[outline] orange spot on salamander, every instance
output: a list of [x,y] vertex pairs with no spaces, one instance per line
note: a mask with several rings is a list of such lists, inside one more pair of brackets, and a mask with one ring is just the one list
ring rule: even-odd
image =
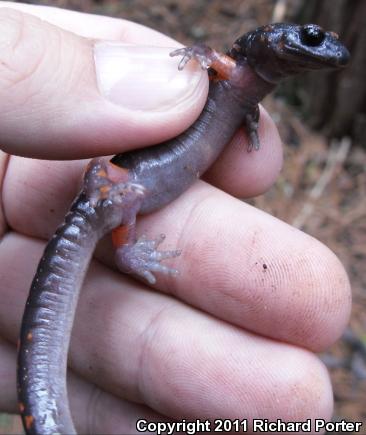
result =
[[123,226],[118,227],[112,231],[112,242],[114,247],[116,248],[120,247],[124,245],[128,242],[128,237],[130,228],[127,224]]
[[234,59],[227,55],[223,55],[216,52],[216,56],[213,60],[210,66],[213,70],[217,72],[217,76],[214,77],[215,80],[225,80],[229,79],[236,67],[236,63]]
[[129,173],[128,169],[119,166],[111,162],[108,162],[107,171],[108,176],[109,180],[110,180],[115,183],[122,182],[127,182],[129,177]]
[[26,337],[28,341],[31,341],[33,337],[32,332],[30,332],[26,335],[28,336]]
[[31,415],[27,415],[29,416],[24,416],[25,425],[27,430],[29,430],[33,424],[34,420],[34,417]]
[[23,403],[21,402],[19,402],[18,405],[20,413],[23,413],[25,409],[25,407]]
[[104,169],[100,169],[97,173],[97,175],[104,178],[107,177],[107,174],[105,170]]
[[280,49],[286,48],[285,47],[285,40],[284,42],[283,40],[279,42],[278,45]]
[[102,196],[104,196],[109,193],[110,189],[110,186],[101,186],[99,190]]

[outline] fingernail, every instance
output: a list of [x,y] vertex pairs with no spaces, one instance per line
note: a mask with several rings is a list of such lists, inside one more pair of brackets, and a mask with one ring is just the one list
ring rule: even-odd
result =
[[97,42],[94,47],[94,54],[96,69],[97,82],[100,93],[106,98],[116,104],[134,110],[150,110],[160,111],[176,105],[190,97],[205,75],[198,65],[192,64],[183,71],[178,71],[179,58],[173,58],[168,55],[175,48],[161,47],[137,46],[127,45],[117,42]]

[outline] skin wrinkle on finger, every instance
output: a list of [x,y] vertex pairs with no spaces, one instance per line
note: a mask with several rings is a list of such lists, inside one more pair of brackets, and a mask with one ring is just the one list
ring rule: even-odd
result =
[[7,169],[9,160],[9,156],[5,153],[0,150],[0,242],[7,229],[7,221],[5,215],[5,208],[3,200],[3,193],[4,181],[6,174]]
[[151,44],[159,46],[168,46],[176,44],[175,40],[155,30],[139,24],[119,18],[110,17],[67,10],[55,7],[17,3],[2,1],[0,7],[6,7],[18,10],[38,17],[64,29],[88,38],[115,40],[125,40],[137,44],[145,44],[147,39]]
[[[2,96],[14,93],[15,98],[18,95],[13,91],[25,83],[25,89],[28,89],[28,83],[41,64],[43,55],[45,51],[45,45],[41,38],[33,38],[38,41],[38,46],[36,50],[34,48],[31,33],[41,33],[42,37],[42,30],[32,23],[27,23],[23,14],[15,13],[11,10],[7,10],[5,16],[0,13],[0,19],[2,30],[0,42],[1,52],[1,67],[0,71],[1,89]],[[23,52],[29,51],[36,55],[28,57],[28,62],[23,62]],[[26,93],[23,96],[26,100],[16,102],[25,103],[29,97]]]
[[142,418],[151,421],[164,421],[165,417],[149,408],[143,405],[133,403],[119,398],[101,388],[97,387],[93,382],[95,380],[88,381],[75,374],[73,371],[69,370],[68,377],[68,388],[73,419],[77,424],[78,433],[85,433],[92,434],[96,433],[117,434],[125,433],[132,434],[138,434],[136,427],[136,420]]
[[[46,49],[47,44],[53,45],[55,39],[59,39],[57,27],[45,39],[45,29],[37,23],[39,20],[31,16],[26,20],[24,15],[10,9],[0,9],[0,19],[2,26],[2,36],[0,42],[2,47],[1,54],[1,64],[0,75],[1,85],[0,90],[2,98],[11,97],[15,101],[8,102],[10,113],[14,108],[10,104],[19,105],[27,103],[39,93],[41,88],[46,85],[41,74],[38,82],[34,82],[33,77],[42,69],[42,64],[44,61],[51,70],[48,74],[54,75],[59,66],[59,62],[48,62],[50,55]],[[3,113],[8,107],[3,101],[2,106]],[[9,116],[7,110],[3,115]],[[53,53],[52,56],[58,56],[58,53]],[[57,76],[52,78],[57,82]]]
[[82,174],[87,164],[87,160],[73,161],[52,161],[30,159],[12,156],[9,161],[8,170],[4,182],[3,196],[5,216],[11,228],[23,234],[45,239],[49,239],[57,227],[61,223],[75,196],[80,189]]
[[[124,401],[101,389],[81,378],[69,370],[68,377],[68,388],[74,420],[80,433],[122,433],[137,434],[135,423],[137,419],[142,418],[152,421],[164,421],[165,417],[154,412],[145,406]],[[0,412],[14,413],[18,412],[18,408],[16,394],[16,351],[15,347],[8,343],[0,337],[0,390],[2,394],[0,396]]]
[[[170,103],[169,107],[166,99],[164,108],[157,105],[156,110],[145,110],[128,109],[102,97],[97,87],[94,59],[94,41],[83,38],[54,26],[31,15],[26,15],[11,9],[0,8],[0,20],[9,24],[5,29],[14,27],[11,23],[18,22],[19,34],[23,34],[12,57],[2,52],[11,67],[7,72],[7,80],[17,84],[9,90],[6,86],[0,89],[3,116],[0,121],[1,139],[3,150],[13,154],[26,155],[33,157],[62,159],[111,154],[123,151],[124,147],[130,149],[140,146],[145,146],[160,142],[178,134],[185,129],[197,118],[206,100],[208,80],[206,74],[194,66],[182,72],[176,72],[180,78],[185,76],[187,85],[176,87],[179,97],[174,98],[174,83],[169,87],[162,85],[161,96],[169,88]],[[167,61],[175,64],[178,60],[170,59],[167,50]],[[197,74],[189,71],[199,71],[200,79],[196,80]],[[10,38],[8,34],[4,32],[2,39]],[[14,77],[9,77],[9,71],[13,71]],[[26,77],[19,82],[16,77]],[[22,121],[22,129],[18,128]]]
[[[144,285],[120,277],[103,266],[95,264],[89,274],[78,309],[71,348],[71,364],[78,373],[117,395],[149,404],[158,412],[174,417],[179,415],[196,416],[196,410],[201,408],[201,415],[235,417],[248,408],[248,416],[256,415],[260,403],[264,403],[263,411],[270,419],[279,415],[284,418],[300,419],[305,416],[329,418],[332,404],[329,381],[323,366],[311,353],[292,346],[255,336],[198,311],[169,297],[170,307],[162,311],[162,307],[167,305],[167,296],[146,290]],[[17,278],[27,283],[35,264],[24,265],[33,249],[40,252],[41,244],[32,240],[13,235],[7,237],[6,243],[18,245],[17,260],[7,278],[23,296],[14,297],[15,289],[7,284],[3,298],[7,312],[0,312],[1,329],[15,341],[17,327],[7,325],[13,318],[19,324],[22,308],[26,295],[26,289],[10,275],[18,273],[16,267],[21,267],[25,274]],[[141,356],[141,345],[144,345],[143,368],[139,373],[136,363]],[[10,269],[7,259],[0,251],[1,266]],[[143,393],[142,397],[137,396],[137,383]],[[280,405],[285,401],[291,404],[285,409]],[[38,253],[33,252],[33,263]],[[151,329],[146,336],[147,324]],[[198,367],[205,367],[205,372],[201,371]],[[138,376],[143,376],[143,380],[138,381]]]
[[16,393],[16,362],[15,358],[16,356],[15,347],[6,341],[0,335],[0,392],[1,390],[0,399],[0,412],[14,413],[18,411]]
[[[160,326],[159,332],[154,335],[155,340],[150,343],[149,351],[145,351],[145,366],[138,374],[144,378],[139,387],[144,391],[144,400],[152,404],[158,403],[158,408],[176,417],[182,415],[198,417],[197,410],[206,417],[236,418],[244,408],[249,417],[261,414],[271,419],[280,416],[286,419],[301,419],[301,410],[307,409],[311,416],[313,412],[306,402],[313,394],[314,383],[310,385],[308,399],[303,387],[308,385],[304,378],[311,377],[313,382],[320,381],[321,388],[328,388],[320,380],[321,375],[313,366],[309,374],[305,355],[296,355],[296,351],[290,350],[288,355],[284,348],[278,350],[283,358],[288,357],[287,363],[279,362],[276,347],[272,348],[269,342],[263,344],[263,355],[260,350],[260,341],[256,336],[252,347],[250,342],[236,336],[236,330],[231,337],[229,331],[222,327],[218,330],[211,324],[203,324],[195,325],[195,332],[185,334],[184,318],[186,313],[170,313],[169,320],[173,320],[168,327]],[[291,404],[284,413],[274,404],[283,401],[289,403],[288,391],[298,385],[298,393],[292,396]],[[325,404],[330,399],[323,389],[320,407],[323,413]],[[154,349],[157,343],[164,343],[163,353],[168,356],[162,360],[159,350]],[[267,352],[272,354],[274,364],[271,369],[266,360]],[[155,382],[165,374],[165,385]],[[295,368],[301,364],[301,382]],[[179,361],[176,355],[176,342],[179,342]],[[244,352],[250,356],[247,360],[244,356]],[[204,373],[198,368],[205,367]],[[182,355],[181,349],[186,350]],[[253,381],[260,378],[259,382]],[[243,353],[240,349],[246,349]]]

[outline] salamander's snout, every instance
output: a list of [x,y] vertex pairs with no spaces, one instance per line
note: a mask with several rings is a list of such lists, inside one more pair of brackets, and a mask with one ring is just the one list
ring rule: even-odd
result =
[[341,66],[346,66],[349,62],[350,58],[350,54],[348,50],[344,47],[343,46],[343,50],[338,51],[337,54],[338,65]]
[[337,65],[341,67],[345,66],[349,63],[350,59],[350,53],[346,47],[342,46],[341,49],[338,50],[336,54],[336,57]]

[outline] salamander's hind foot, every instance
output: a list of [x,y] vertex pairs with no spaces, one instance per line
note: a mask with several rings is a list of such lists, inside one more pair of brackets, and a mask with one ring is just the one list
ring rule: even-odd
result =
[[140,184],[129,180],[127,171],[101,158],[95,158],[89,163],[84,176],[83,191],[88,204],[95,212],[89,216],[98,217],[100,223],[98,227],[104,231],[110,231],[123,224],[123,222],[130,219],[135,216],[147,190]]
[[164,241],[166,235],[162,234],[155,239],[150,240],[143,236],[138,239],[134,244],[121,245],[116,251],[116,261],[117,265],[122,272],[135,274],[142,277],[151,284],[155,283],[156,279],[152,272],[160,272],[172,275],[177,275],[178,271],[175,269],[161,264],[162,260],[179,256],[182,252],[178,250],[160,251],[156,250],[160,244]]
[[108,199],[109,200],[116,204],[121,204],[123,201],[126,202],[126,195],[131,194],[137,197],[144,195],[145,189],[142,185],[129,181],[126,171],[101,158],[95,158],[89,162],[84,177],[83,189],[87,196],[92,207],[96,207],[98,203]]
[[213,50],[209,47],[205,45],[201,44],[197,44],[190,47],[186,47],[175,50],[169,54],[171,57],[178,56],[183,56],[178,66],[178,70],[183,70],[185,66],[190,60],[194,59],[199,62],[201,68],[205,70],[210,67],[213,61]]

